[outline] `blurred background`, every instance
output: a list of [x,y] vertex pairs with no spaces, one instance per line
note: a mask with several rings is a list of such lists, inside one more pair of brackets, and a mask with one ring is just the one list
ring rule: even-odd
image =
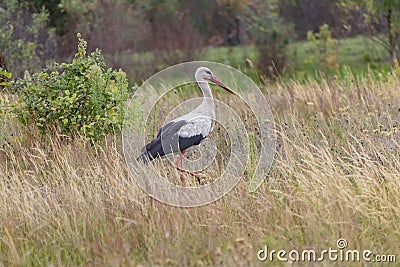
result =
[[337,77],[350,70],[358,74],[374,72],[379,73],[390,71],[392,66],[397,65],[400,46],[400,0],[244,0],[209,0],[205,1],[191,0],[108,0],[46,0],[0,0],[0,67],[13,73],[15,77],[21,77],[25,71],[36,71],[52,61],[66,61],[71,59],[76,52],[78,31],[87,40],[89,53],[99,47],[111,67],[122,68],[128,75],[130,82],[139,83],[159,70],[169,65],[192,60],[207,60],[229,64],[261,80],[290,77],[301,78],[322,74]]

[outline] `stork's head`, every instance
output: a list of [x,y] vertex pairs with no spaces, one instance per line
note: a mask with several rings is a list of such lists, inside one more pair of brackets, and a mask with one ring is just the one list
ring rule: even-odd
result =
[[196,70],[195,75],[197,81],[210,81],[214,83],[227,91],[233,94],[235,94],[230,88],[221,81],[220,80],[219,78],[215,76],[209,68],[205,67],[201,67]]

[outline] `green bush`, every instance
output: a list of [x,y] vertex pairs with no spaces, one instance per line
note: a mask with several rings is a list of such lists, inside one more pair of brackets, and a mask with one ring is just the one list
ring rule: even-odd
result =
[[46,69],[32,75],[28,75],[14,83],[13,87],[19,95],[19,101],[13,110],[18,117],[24,124],[37,126],[43,133],[55,130],[60,133],[72,136],[78,133],[88,137],[93,141],[97,141],[109,133],[113,133],[122,127],[128,83],[125,73],[121,70],[117,71],[106,67],[102,54],[98,49],[87,57],[86,52],[87,44],[78,32],[78,50],[72,63],[55,63]]
[[332,37],[332,33],[327,24],[324,24],[319,27],[319,31],[315,33],[311,31],[307,31],[307,37],[308,41],[314,44],[315,48],[310,51],[317,55],[319,59],[316,67],[320,70],[326,73],[332,72],[332,74],[336,74],[338,69],[337,56],[337,40]]
[[12,76],[12,73],[9,72],[0,67],[0,89],[11,86],[10,85],[9,79],[10,80]]

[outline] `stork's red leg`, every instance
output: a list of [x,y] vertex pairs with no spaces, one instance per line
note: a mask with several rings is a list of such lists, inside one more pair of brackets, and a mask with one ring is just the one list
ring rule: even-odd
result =
[[177,159],[175,163],[176,164],[176,168],[179,168],[179,166],[184,156],[185,152],[184,150],[182,151],[181,152],[181,153]]
[[[175,163],[176,164],[176,168],[178,171],[186,173],[198,179],[199,179],[197,175],[181,168],[179,166],[185,154],[185,151],[183,150],[178,158]],[[183,177],[181,175],[181,179],[184,184],[184,182]]]

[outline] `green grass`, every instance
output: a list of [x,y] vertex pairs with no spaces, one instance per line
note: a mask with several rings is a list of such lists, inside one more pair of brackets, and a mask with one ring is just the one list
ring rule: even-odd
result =
[[[355,75],[365,75],[372,70],[373,71],[384,73],[390,71],[391,68],[388,53],[385,49],[370,38],[358,36],[358,37],[337,40],[337,69],[334,68],[328,72],[331,76],[336,75],[342,76],[349,68]],[[294,78],[302,78],[310,75],[312,76],[319,71],[318,67],[319,57],[314,44],[309,42],[299,42],[289,46],[288,75]]]
[[[349,69],[357,75],[366,75],[371,72],[377,75],[386,74],[391,68],[388,52],[380,45],[370,37],[357,36],[357,37],[348,38],[337,40],[337,52],[336,59],[337,67],[334,67],[327,71],[328,76],[342,78]],[[253,44],[248,46],[222,47],[204,48],[197,56],[196,60],[211,61],[226,64],[239,69],[247,74],[256,81],[259,81],[259,74],[256,67],[259,60],[257,51]],[[314,78],[319,76],[320,72],[319,65],[320,58],[316,50],[315,44],[307,41],[301,41],[290,44],[287,48],[287,65],[282,78],[285,79],[305,79],[310,77]],[[131,81],[138,81],[137,77],[147,77],[168,66],[161,61],[156,59],[154,53],[150,52],[136,54],[124,54],[120,55],[118,61],[124,66],[130,66],[125,69]]]
[[204,54],[204,60],[208,60],[230,65],[234,67],[246,67],[246,59],[248,59],[255,63],[258,56],[258,53],[253,45],[249,45],[247,46],[221,47],[209,48],[205,49]]
[[[372,70],[378,72],[385,73],[391,70],[390,62],[388,52],[380,45],[368,37],[357,36],[352,38],[340,39],[337,44],[337,58],[338,70],[334,69],[328,72],[331,76],[336,75],[342,76],[349,69],[357,75],[365,75]],[[319,58],[316,52],[316,45],[307,41],[301,41],[289,45],[287,49],[288,60],[288,64],[284,74],[284,78],[290,78],[301,79],[309,77],[317,77],[319,71],[318,66]],[[227,47],[220,47],[207,49],[204,54],[204,60],[214,61],[230,65],[237,68],[247,71],[251,70],[248,59],[256,66],[258,59],[258,54],[254,46],[250,45],[249,46]]]

